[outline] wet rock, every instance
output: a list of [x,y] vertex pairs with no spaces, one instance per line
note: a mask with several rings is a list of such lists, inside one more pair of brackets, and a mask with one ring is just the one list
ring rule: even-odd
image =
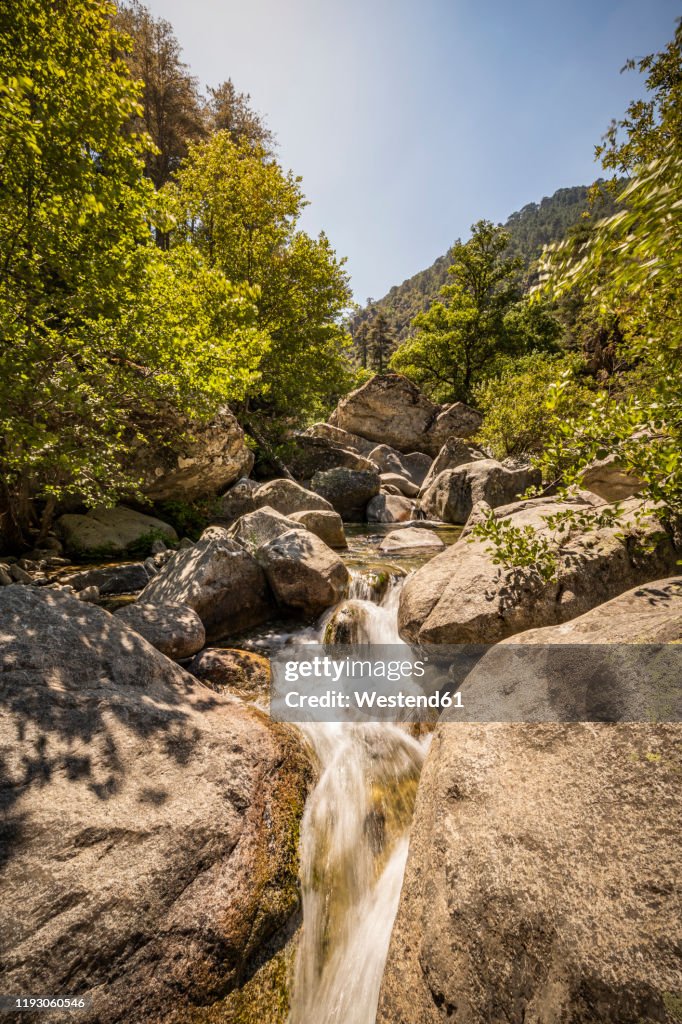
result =
[[405,639],[429,643],[494,643],[534,626],[555,625],[569,620],[637,585],[665,576],[675,568],[679,554],[653,514],[640,523],[636,522],[634,505],[624,504],[625,519],[611,526],[605,525],[586,530],[578,524],[569,531],[555,534],[547,525],[545,518],[563,511],[595,516],[594,499],[587,494],[567,503],[553,498],[529,500],[496,510],[497,515],[522,530],[529,526],[547,543],[549,555],[556,556],[556,579],[545,580],[533,568],[509,569],[495,563],[490,542],[469,537],[460,540],[419,570],[406,583],[400,597],[399,628]]
[[283,515],[288,516],[295,512],[315,510],[326,511],[333,511],[332,505],[321,496],[293,481],[285,479],[275,479],[259,486],[254,493],[256,507],[269,506]]
[[68,514],[61,516],[56,525],[63,539],[67,553],[78,558],[121,558],[132,553],[142,554],[149,551],[154,540],[162,538],[171,543],[177,542],[177,534],[171,526],[155,517],[144,514],[123,506],[117,506],[111,509],[93,509],[85,515]]
[[483,450],[471,442],[459,437],[449,437],[439,451],[422,483],[422,492],[426,491],[442,471],[448,469],[455,469],[474,461],[488,458]]
[[487,459],[470,462],[456,469],[442,471],[421,496],[420,503],[425,515],[454,524],[465,524],[475,504],[480,501],[484,501],[493,508],[511,503],[530,487],[539,485],[542,479],[539,470],[526,467],[515,470],[508,469],[495,460]]
[[306,616],[315,616],[339,601],[342,597],[349,579],[349,573],[339,556],[319,538],[306,530],[293,529],[259,548],[257,555],[259,565],[263,568],[277,601],[286,607],[300,609]]
[[166,1019],[234,1018],[247,980],[271,963],[296,927],[300,906],[296,836],[312,771],[295,731],[276,725],[241,701],[216,694],[152,647],[114,616],[55,591],[10,586],[0,591],[0,665],[4,694],[0,739],[3,758],[2,799],[5,814],[0,899],[20,906],[22,912],[6,916],[0,935],[4,985],[12,992],[92,993],[93,1006],[77,1013],[82,1024],[119,1024],[125,1020],[153,1024]]
[[378,494],[369,501],[366,510],[367,522],[390,523],[404,521],[408,521],[414,518],[415,504],[403,495],[397,496],[390,494]]
[[326,543],[330,548],[345,548],[347,544],[342,519],[336,511],[314,510],[308,510],[291,514],[288,518],[294,522],[300,523]]
[[270,664],[268,659],[253,652],[228,648],[207,648],[202,651],[186,666],[189,672],[217,692],[236,691],[241,694],[258,695],[267,694],[270,684]]
[[370,639],[366,627],[366,623],[362,608],[355,601],[349,600],[342,603],[331,615],[325,627],[324,644],[342,644],[349,645],[370,643]]
[[264,506],[241,517],[230,529],[230,536],[239,543],[247,550],[254,554],[265,543],[295,528],[302,530],[306,529],[304,524],[295,522],[268,506]]
[[143,563],[130,563],[126,564],[89,569],[70,573],[60,577],[60,581],[70,584],[75,590],[79,591],[91,586],[96,586],[102,595],[111,595],[137,592],[143,589],[149,580],[150,575]]
[[462,403],[445,406],[436,405],[426,398],[412,382],[402,375],[389,373],[375,376],[340,401],[329,421],[332,425],[405,452],[424,452],[434,458],[449,436],[467,437],[479,430],[482,420],[481,414]]
[[370,499],[379,493],[381,483],[379,474],[375,471],[357,471],[340,468],[316,474],[311,483],[312,489],[326,500],[341,516],[344,521],[361,522],[365,520],[365,509]]
[[118,609],[114,614],[127,626],[142,636],[154,647],[169,658],[178,661],[194,656],[204,645],[206,640],[205,629],[197,613],[186,605],[169,603],[161,606],[147,603],[136,602]]
[[[680,922],[677,881],[681,870],[679,846],[673,839],[682,827],[679,780],[682,769],[682,731],[678,724],[442,724],[435,732],[420,782],[401,897],[382,985],[377,1022],[517,1021],[639,1024],[640,1020],[674,1022],[672,994],[679,991]],[[636,636],[643,644],[682,640],[682,581],[679,577],[636,588],[566,624],[519,634],[513,644],[617,644]],[[580,692],[581,679],[572,677],[565,685]]]
[[228,407],[222,407],[208,424],[185,423],[181,431],[176,431],[176,436],[183,434],[188,439],[180,451],[170,447],[141,448],[130,454],[144,478],[143,490],[154,501],[177,500],[190,501],[220,493],[241,477],[248,476],[255,458],[245,443],[243,431]]
[[444,550],[445,545],[441,538],[433,531],[421,528],[412,528],[408,527],[388,533],[379,546],[379,550],[387,554],[399,554],[410,551],[432,550],[436,552]]
[[219,639],[265,621],[273,613],[274,607],[263,571],[250,553],[223,531],[223,536],[208,537],[197,542],[193,547],[176,552],[175,556],[142,591],[139,601],[157,605],[182,604],[194,609],[205,626],[207,641]]

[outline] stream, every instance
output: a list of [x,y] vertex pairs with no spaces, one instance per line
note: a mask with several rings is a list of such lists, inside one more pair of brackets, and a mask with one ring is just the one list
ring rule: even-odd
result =
[[[400,895],[417,784],[430,737],[417,739],[404,727],[389,723],[317,723],[298,725],[318,760],[319,780],[307,803],[302,822],[300,847],[303,923],[292,988],[289,1024],[374,1024],[381,981]],[[353,632],[343,642],[403,645],[396,626],[400,592],[407,574],[425,562],[429,556],[384,557],[376,550],[385,530],[367,526],[347,528],[349,548],[344,557],[352,575],[348,596],[315,626],[288,633],[272,626],[247,645],[268,654],[288,641],[323,643],[331,620],[342,615]],[[443,527],[441,534],[446,543],[452,543],[461,531]]]

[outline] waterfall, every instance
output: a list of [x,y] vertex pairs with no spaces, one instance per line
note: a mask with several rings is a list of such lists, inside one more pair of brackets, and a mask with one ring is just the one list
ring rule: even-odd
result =
[[[381,980],[402,883],[414,800],[425,747],[400,726],[386,723],[353,724],[319,723],[300,726],[319,760],[320,780],[308,801],[302,823],[300,852],[303,908],[303,927],[291,999],[290,1024],[374,1024]],[[397,609],[402,580],[394,580],[377,604],[375,588],[359,574],[352,581],[349,599],[332,614],[350,610],[356,642],[399,644]],[[322,624],[321,637],[325,635],[326,622]]]

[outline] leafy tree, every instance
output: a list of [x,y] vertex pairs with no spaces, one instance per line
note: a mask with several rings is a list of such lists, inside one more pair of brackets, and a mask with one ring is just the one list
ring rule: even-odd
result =
[[400,346],[391,359],[391,367],[409,376],[436,399],[471,401],[475,384],[491,373],[496,361],[503,354],[526,349],[532,345],[551,346],[559,333],[557,323],[543,310],[531,311],[518,303],[520,296],[518,277],[520,259],[506,255],[510,237],[503,229],[485,221],[480,221],[472,227],[472,238],[466,243],[457,242],[451,251],[452,262],[448,272],[451,282],[441,289],[443,301],[434,303],[427,312],[418,314],[413,323],[415,334]]
[[134,131],[147,133],[152,144],[145,148],[145,172],[158,189],[169,179],[187,153],[189,145],[205,136],[207,128],[204,104],[197,81],[181,58],[181,49],[171,24],[167,20],[154,18],[138,0],[132,0],[131,4],[121,6],[116,16],[116,25],[127,35],[128,43],[123,40],[126,58],[132,77],[142,82],[142,107],[133,120]]
[[207,114],[209,128],[211,132],[228,131],[233,142],[239,144],[245,141],[261,147],[266,151],[270,151],[274,144],[274,137],[261,118],[251,107],[249,94],[238,92],[230,78],[215,88],[208,88]]
[[150,212],[155,203],[152,184],[142,174],[145,141],[127,129],[139,112],[138,91],[120,54],[123,40],[112,26],[113,7],[98,0],[20,0],[0,15],[0,251],[0,530],[13,543],[21,543],[36,524],[35,501],[41,502],[43,532],[47,529],[57,499],[78,494],[90,504],[111,500],[137,486],[129,448],[149,442],[140,424],[153,423],[155,438],[172,439],[172,425],[183,415],[208,413],[218,399],[241,398],[252,383],[263,342],[255,324],[254,291],[230,285],[218,271],[205,266],[199,254],[183,249],[168,256],[151,243]]
[[338,321],[351,300],[347,276],[324,234],[314,240],[296,226],[305,202],[298,178],[284,171],[264,149],[245,140],[235,145],[227,131],[221,131],[205,142],[192,148],[171,190],[176,220],[175,240],[188,240],[213,267],[218,267],[229,280],[258,288],[258,326],[269,337],[269,347],[263,356],[258,397],[252,395],[240,412],[248,425],[258,419],[262,428],[275,431],[286,421],[292,424],[322,412],[350,385],[350,366],[345,353],[350,340]]

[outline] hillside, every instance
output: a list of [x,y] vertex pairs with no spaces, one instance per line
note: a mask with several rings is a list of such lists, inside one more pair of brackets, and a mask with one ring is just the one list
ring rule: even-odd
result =
[[[545,197],[538,203],[530,203],[510,215],[504,226],[511,236],[510,250],[513,254],[521,256],[528,268],[539,255],[543,246],[563,238],[568,230],[579,221],[588,208],[589,186],[575,186],[558,190],[551,196]],[[412,318],[420,311],[427,308],[438,295],[440,289],[446,281],[450,254],[444,253],[429,267],[390,289],[385,296],[359,312],[354,321],[354,329],[376,309],[383,311],[396,343],[407,337]],[[600,204],[600,214],[609,213],[613,203],[606,197]]]

